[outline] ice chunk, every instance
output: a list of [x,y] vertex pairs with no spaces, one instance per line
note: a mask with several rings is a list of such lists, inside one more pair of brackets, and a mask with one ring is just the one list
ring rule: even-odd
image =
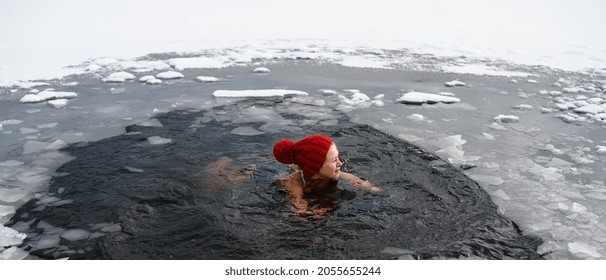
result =
[[488,140],[494,140],[496,139],[494,135],[487,133],[484,132],[482,133],[484,137]]
[[596,153],[599,154],[606,154],[606,146],[602,146],[598,145],[597,147],[596,145],[596,150],[597,148]]
[[30,154],[35,153],[44,149],[49,145],[49,143],[36,141],[30,140],[25,143],[23,147],[23,153],[21,154]]
[[492,193],[492,195],[500,198],[504,200],[510,200],[510,197],[502,190],[500,189]]
[[571,253],[579,257],[587,257],[600,258],[603,256],[598,252],[596,247],[582,242],[569,242],[568,244],[568,248]]
[[593,104],[589,104],[575,109],[573,111],[577,113],[593,114],[597,114],[602,113],[605,111],[604,107],[599,105]]
[[533,79],[528,79],[527,82],[530,83],[537,83],[537,81]]
[[229,98],[255,97],[276,97],[295,96],[299,95],[300,96],[306,96],[309,94],[303,91],[289,90],[279,90],[275,89],[273,90],[216,90],[213,94],[214,97]]
[[23,127],[25,128],[20,128],[19,130],[21,134],[27,134],[39,132],[39,130],[37,129],[27,128]]
[[38,124],[37,127],[38,129],[49,128],[53,128],[57,126],[59,124],[56,122],[52,123]]
[[9,161],[0,162],[0,167],[12,167],[21,165],[25,164],[23,162],[15,160],[7,160]]
[[12,188],[4,187],[0,186],[0,201],[11,203],[21,200],[29,195],[29,194],[26,190],[19,188]]
[[460,102],[460,99],[454,97],[444,96],[437,94],[426,93],[420,92],[408,92],[401,97],[395,100],[397,102],[407,104],[412,104],[419,105],[425,103],[431,104],[440,103],[456,103]]
[[149,80],[153,80],[157,78],[151,75],[147,75],[142,77],[137,81],[144,83],[142,82],[147,82]]
[[163,127],[162,123],[157,119],[155,118],[148,120],[137,123],[138,126],[151,127]]
[[57,150],[62,149],[68,146],[63,140],[57,140],[52,143],[46,146],[45,149],[48,150]]
[[136,78],[133,74],[124,71],[120,71],[111,74],[102,80],[105,82],[116,83],[121,83],[126,81],[127,80],[132,80]]
[[103,226],[100,230],[100,231],[105,232],[117,232],[122,230],[122,226],[119,224],[110,224]]
[[184,77],[184,75],[179,72],[173,71],[166,71],[156,75],[155,77],[159,79],[180,79]]
[[164,138],[159,136],[152,136],[147,139],[150,144],[153,145],[160,145],[167,144],[172,142],[172,140],[168,138]]
[[501,123],[515,123],[519,121],[519,117],[512,115],[503,115],[501,114],[495,117],[494,118],[495,121]]
[[218,78],[210,76],[199,76],[195,78],[196,81],[206,83],[215,82],[219,80]]
[[233,121],[233,123],[242,123],[259,122],[282,121],[283,117],[272,109],[257,108],[256,106],[252,106],[242,110],[241,114],[238,118]]
[[475,181],[496,186],[502,185],[504,182],[503,178],[498,176],[485,175],[477,174],[469,174],[468,176]]
[[552,152],[553,154],[560,155],[564,154],[564,152],[556,148],[555,147],[555,146],[551,144],[547,144],[545,148],[545,150]]
[[512,107],[512,108],[520,110],[532,110],[533,108],[533,106],[528,104],[521,104],[513,106]]
[[423,115],[419,114],[412,114],[408,116],[407,119],[414,121],[422,121],[426,119]]
[[552,241],[545,242],[539,246],[538,245],[537,251],[540,255],[544,255],[555,252],[555,251],[559,250],[560,247],[555,241],[551,240]]
[[49,100],[56,99],[68,99],[75,98],[79,95],[78,94],[74,92],[57,92],[49,90],[45,90],[37,94],[28,94],[22,97],[19,102],[24,103],[37,103]]
[[50,100],[46,103],[50,106],[56,109],[62,108],[66,107],[68,103],[68,99],[56,99],[54,100]]
[[460,86],[464,86],[467,85],[463,82],[456,80],[452,80],[454,81],[447,82],[446,81],[445,86],[450,87]]
[[45,249],[53,248],[58,246],[60,242],[60,237],[57,235],[49,235],[41,238],[39,239],[37,243],[32,250],[33,251]]
[[253,73],[268,73],[271,71],[268,68],[264,67],[258,67],[253,70]]
[[0,225],[0,247],[10,246],[14,245],[18,245],[22,243],[23,240],[27,237],[24,233],[20,233],[12,228],[6,227],[1,224]]
[[548,181],[559,181],[563,179],[564,177],[561,173],[560,169],[554,167],[550,167],[546,168],[537,164],[535,164],[529,168],[528,171],[533,174]]
[[263,134],[265,132],[262,132],[250,126],[243,126],[234,129],[229,133],[233,134],[245,136],[251,136]]
[[1,254],[0,252],[0,260],[19,260],[23,259],[29,255],[30,254],[26,251],[20,248],[16,247],[10,247],[2,252]]
[[125,168],[126,169],[131,172],[136,173],[141,173],[145,171],[142,169],[137,168],[128,166],[124,166]]
[[65,231],[62,235],[61,233],[61,237],[70,241],[76,241],[85,239],[89,238],[90,234],[90,232],[82,229],[72,229]]
[[320,89],[319,91],[323,93],[325,95],[335,95],[338,93],[334,90],[328,89]]
[[146,81],[146,84],[151,85],[157,85],[162,83],[162,80],[154,78],[155,79],[150,79]]

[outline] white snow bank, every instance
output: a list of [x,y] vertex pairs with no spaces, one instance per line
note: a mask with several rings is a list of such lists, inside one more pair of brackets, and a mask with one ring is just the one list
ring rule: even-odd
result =
[[22,103],[36,103],[54,99],[64,99],[75,98],[79,95],[78,94],[74,92],[58,92],[47,90],[34,94],[27,94],[20,99],[21,104]]
[[256,97],[274,97],[297,96],[306,96],[309,94],[306,92],[294,90],[286,90],[270,89],[268,90],[216,90],[213,94],[214,97],[227,98],[233,98]]
[[460,99],[455,97],[445,96],[437,94],[418,92],[410,92],[405,94],[401,97],[396,100],[396,102],[407,104],[421,104],[426,103],[431,104],[440,103],[456,103],[460,102]]

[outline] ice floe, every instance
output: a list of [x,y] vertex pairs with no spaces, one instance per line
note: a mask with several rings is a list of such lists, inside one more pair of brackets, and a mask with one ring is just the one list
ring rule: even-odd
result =
[[55,99],[69,99],[78,97],[78,94],[74,92],[57,92],[50,90],[46,90],[35,94],[27,94],[21,98],[19,102],[24,103],[37,103]]
[[419,105],[425,103],[431,104],[440,103],[456,103],[460,102],[460,99],[455,97],[445,96],[437,94],[418,92],[408,92],[396,100],[396,102],[407,104],[412,104]]
[[466,86],[467,85],[463,82],[456,80],[452,80],[454,81],[447,82],[446,81],[445,86],[450,87],[462,86]]
[[502,114],[495,117],[494,118],[495,121],[501,123],[515,123],[519,121],[519,117],[512,115],[502,115]]
[[128,80],[133,80],[136,78],[133,74],[123,71],[118,71],[120,72],[115,72],[106,77],[107,78],[101,79],[105,82],[114,83],[122,83]]
[[199,76],[195,78],[196,81],[204,83],[209,83],[219,81],[219,79],[215,77],[209,76]]
[[258,67],[253,70],[253,73],[270,73],[270,69],[269,69],[265,67]]
[[185,76],[181,73],[176,71],[164,71],[166,72],[162,72],[154,76],[158,79],[180,79],[184,77]]

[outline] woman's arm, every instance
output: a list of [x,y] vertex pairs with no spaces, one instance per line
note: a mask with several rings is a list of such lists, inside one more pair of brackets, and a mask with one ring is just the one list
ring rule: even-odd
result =
[[366,180],[363,180],[356,176],[352,174],[345,172],[341,172],[339,177],[344,179],[354,186],[355,188],[360,189],[365,189],[370,191],[377,192],[381,189]]

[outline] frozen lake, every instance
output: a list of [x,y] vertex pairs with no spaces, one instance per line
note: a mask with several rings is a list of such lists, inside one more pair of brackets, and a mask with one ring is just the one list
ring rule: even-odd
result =
[[[514,221],[525,234],[539,236],[543,241],[536,251],[547,259],[602,259],[606,251],[606,225],[604,220],[606,193],[604,178],[606,150],[605,133],[605,77],[599,73],[578,73],[461,56],[445,57],[382,49],[333,49],[315,45],[297,49],[274,49],[270,52],[235,49],[220,49],[184,56],[169,53],[155,54],[136,60],[101,59],[88,61],[82,67],[88,70],[84,74],[32,84],[25,83],[0,89],[0,138],[0,221],[6,225],[24,203],[33,199],[40,211],[74,202],[63,198],[60,190],[47,192],[50,181],[68,174],[56,173],[56,169],[74,158],[60,149],[69,145],[80,145],[123,134],[128,125],[159,126],[156,115],[175,110],[203,110],[233,103],[242,98],[213,97],[218,89],[251,96],[260,92],[243,90],[263,90],[293,104],[302,104],[345,114],[355,123],[365,124],[434,153],[480,184],[496,204],[500,213]],[[28,250],[60,250],[66,241],[99,238],[78,228],[59,228],[28,217],[27,213],[20,213],[19,223],[2,228],[2,259],[31,258]],[[243,110],[239,121],[252,119],[267,125],[252,127],[242,124],[241,135],[271,132],[276,126],[275,109]],[[327,113],[319,116],[309,116],[317,125],[330,126],[339,123]],[[171,139],[170,134],[148,139],[150,144],[165,144]],[[99,227],[100,232],[118,232],[122,229],[112,223]],[[35,224],[42,234],[29,238],[22,234]]]

